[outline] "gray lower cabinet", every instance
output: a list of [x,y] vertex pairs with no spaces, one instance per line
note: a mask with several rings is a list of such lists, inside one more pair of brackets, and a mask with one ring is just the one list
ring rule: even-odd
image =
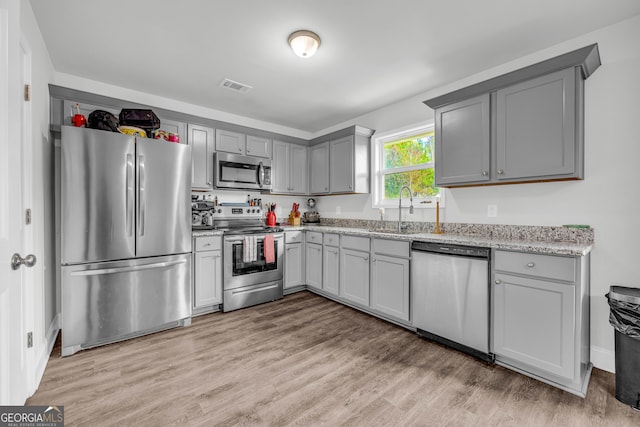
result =
[[339,296],[349,301],[366,307],[370,307],[370,238],[351,236],[345,235],[341,237],[340,244],[340,279]]
[[371,302],[370,307],[381,314],[405,322],[410,322],[410,242],[381,239],[373,239],[372,257],[371,264]]
[[193,285],[193,315],[200,314],[216,310],[223,301],[222,298],[223,263],[222,265],[222,236],[204,236],[202,237],[195,237],[193,244],[194,249],[193,260],[194,276]]
[[309,148],[309,192],[313,195],[329,193],[329,148],[328,141],[324,143],[318,144]]
[[322,233],[308,231],[306,232],[305,257],[306,266],[305,270],[306,284],[310,287],[317,289],[322,289],[323,254],[322,237]]
[[187,142],[192,148],[192,188],[209,190],[213,189],[213,154],[215,150],[215,132],[213,128],[192,124],[187,124]]
[[304,270],[304,231],[292,231],[285,233],[285,241],[284,288],[289,289],[301,286],[305,284]]
[[497,362],[579,395],[585,395],[591,368],[589,357],[589,256],[581,257],[556,256],[503,251],[495,251],[493,285],[493,348]]
[[333,233],[325,233],[323,236],[323,272],[322,289],[328,293],[334,295],[338,295],[340,286],[340,249],[339,245],[340,239],[340,235]]

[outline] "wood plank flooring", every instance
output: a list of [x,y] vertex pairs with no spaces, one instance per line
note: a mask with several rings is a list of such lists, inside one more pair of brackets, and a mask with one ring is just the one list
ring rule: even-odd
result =
[[411,332],[308,292],[299,292],[276,302],[227,313],[216,313],[195,318],[192,325],[78,353],[61,359],[59,345],[54,348],[39,389],[27,405],[65,405],[65,425],[208,426],[263,425],[446,426],[640,426],[640,414],[615,399],[615,379],[613,374],[594,369],[586,400],[496,365],[490,365],[421,338]]

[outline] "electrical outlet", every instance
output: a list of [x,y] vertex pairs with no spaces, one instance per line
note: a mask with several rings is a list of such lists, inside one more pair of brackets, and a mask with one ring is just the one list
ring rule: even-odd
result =
[[497,217],[497,205],[493,204],[489,204],[488,206],[487,215],[489,217]]
[[341,214],[341,208],[340,206],[336,206],[335,211],[336,214],[339,215]]

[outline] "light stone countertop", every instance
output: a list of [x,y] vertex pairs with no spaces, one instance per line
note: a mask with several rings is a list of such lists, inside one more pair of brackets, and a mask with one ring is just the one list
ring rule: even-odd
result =
[[364,228],[356,228],[316,225],[290,226],[284,225],[282,227],[285,231],[304,230],[352,235],[366,237],[371,237],[405,241],[436,242],[481,247],[541,254],[579,256],[583,256],[589,253],[593,248],[593,244],[556,241],[522,240],[505,239],[467,235],[454,234],[408,233],[399,234],[391,232],[372,231]]

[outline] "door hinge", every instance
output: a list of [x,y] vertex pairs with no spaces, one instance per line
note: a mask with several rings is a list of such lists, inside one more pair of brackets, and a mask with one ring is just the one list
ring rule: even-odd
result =
[[32,221],[32,217],[31,210],[29,207],[25,212],[25,223],[26,225],[30,225]]
[[25,84],[24,87],[24,101],[30,101],[31,93],[31,87],[29,84]]
[[28,332],[27,335],[27,346],[28,348],[32,348],[33,346],[33,334],[32,332]]

